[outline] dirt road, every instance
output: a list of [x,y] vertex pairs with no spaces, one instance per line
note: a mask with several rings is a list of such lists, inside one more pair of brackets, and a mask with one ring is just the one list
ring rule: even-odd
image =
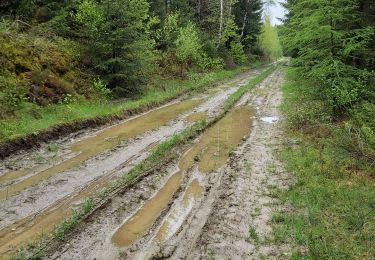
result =
[[[137,163],[146,157],[153,146],[174,134],[181,131],[199,119],[213,117],[219,113],[227,97],[252,78],[259,74],[262,70],[253,70],[240,75],[233,80],[210,90],[205,93],[175,101],[162,107],[111,126],[88,130],[73,134],[55,142],[43,145],[40,149],[16,154],[0,162],[0,255],[6,256],[19,246],[26,243],[42,232],[48,232],[74,208],[82,204],[84,198],[96,192],[107,184],[128,171]],[[119,207],[126,207],[127,214],[131,214],[140,202],[144,201],[162,186],[169,171],[155,175],[141,182],[139,187],[128,191],[119,201]],[[248,108],[241,108],[228,121],[233,117],[245,122],[250,126],[249,117],[243,119],[242,114],[253,114],[252,110]],[[186,185],[188,180],[185,174],[181,174],[175,178],[173,187]],[[190,190],[199,197],[204,194],[200,190],[203,186],[192,184]],[[239,137],[243,136],[242,131],[228,147],[232,147]],[[113,223],[113,231],[118,226],[120,219]],[[120,205],[125,200],[134,206]],[[126,218],[123,211],[118,217],[122,220]],[[84,259],[87,255],[82,250],[80,257]],[[169,170],[173,172],[176,166],[172,164]],[[221,158],[222,164],[225,164],[226,158]],[[168,196],[162,196],[164,200],[168,200]],[[149,225],[154,225],[151,217]],[[112,205],[117,205],[115,200]],[[158,215],[157,209],[154,216]]]
[[281,141],[280,115],[277,108],[282,99],[280,89],[284,74],[278,69],[261,84],[243,97],[227,115],[203,133],[191,146],[182,148],[180,158],[163,169],[148,176],[128,190],[116,196],[107,205],[96,212],[80,225],[53,254],[48,255],[49,259],[139,259],[160,258],[183,259],[260,259],[264,257],[278,259],[287,257],[291,251],[290,246],[273,242],[271,222],[272,215],[275,210],[285,210],[272,195],[272,189],[289,187],[290,177],[274,157]]

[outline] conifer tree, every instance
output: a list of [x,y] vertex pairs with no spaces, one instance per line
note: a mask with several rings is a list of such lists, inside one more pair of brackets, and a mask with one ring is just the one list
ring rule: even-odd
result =
[[315,81],[323,98],[327,99],[335,109],[345,109],[350,107],[360,100],[369,98],[373,95],[369,87],[375,83],[371,80],[375,74],[369,70],[374,62],[374,52],[370,50],[374,40],[374,27],[364,22],[363,7],[360,0],[289,0],[285,5],[289,11],[283,31],[283,44],[287,51],[295,56],[294,64],[300,68],[304,76]]

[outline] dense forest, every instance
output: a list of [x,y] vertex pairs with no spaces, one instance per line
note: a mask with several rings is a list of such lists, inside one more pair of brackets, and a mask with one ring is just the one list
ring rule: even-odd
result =
[[[309,83],[305,93],[301,93],[301,97],[308,96],[314,102],[308,102],[308,111],[301,111],[296,117],[295,126],[300,127],[303,123],[308,127],[315,123],[346,122],[341,138],[346,139],[340,144],[355,154],[361,155],[375,162],[375,127],[374,123],[375,109],[375,12],[374,0],[350,0],[324,1],[320,0],[308,1],[298,1],[290,0],[283,4],[289,11],[281,30],[285,54],[292,57],[292,65],[296,70],[298,77],[307,80]],[[298,121],[298,117],[303,120]],[[348,138],[343,138],[346,134]]]
[[307,254],[313,259],[372,259],[374,255],[374,210],[375,114],[375,0],[286,0],[284,5],[288,12],[279,31],[285,55],[291,57],[291,65],[288,70],[287,81],[283,88],[285,101],[282,107],[287,118],[288,136],[298,144],[288,144],[282,155],[286,162],[288,169],[294,173],[297,179],[296,185],[282,195],[285,200],[298,207],[305,208],[305,213],[284,214],[279,220],[283,224],[278,227],[277,232],[280,240],[286,241],[292,239],[306,249],[294,255],[305,260]]
[[[7,118],[15,115],[20,106],[27,102],[43,106],[59,103],[69,103],[79,99],[91,99],[98,96],[130,97],[140,93],[145,85],[157,76],[165,78],[187,78],[190,74],[219,70],[224,67],[228,69],[241,65],[248,65],[262,59],[273,59],[280,54],[270,53],[267,39],[259,40],[262,30],[262,16],[263,4],[261,0],[220,1],[188,0],[179,1],[163,0],[108,0],[56,1],[19,0],[1,2],[0,41],[0,82],[1,118]],[[268,32],[271,25],[266,23]],[[265,38],[271,36],[267,31]]]

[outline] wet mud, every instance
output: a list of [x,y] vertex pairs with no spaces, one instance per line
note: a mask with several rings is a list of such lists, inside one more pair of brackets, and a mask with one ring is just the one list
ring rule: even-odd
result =
[[[251,71],[244,74],[227,84],[217,87],[220,91],[214,94],[208,93],[202,97],[189,99],[188,101],[174,103],[132,119],[123,122],[112,127],[102,129],[97,132],[86,131],[60,141],[61,147],[57,152],[39,153],[43,155],[48,155],[42,162],[36,161],[31,168],[24,167],[34,156],[32,152],[19,155],[7,159],[6,165],[20,163],[22,168],[0,174],[0,178],[2,178],[0,196],[4,200],[0,202],[0,255],[10,254],[15,249],[33,239],[41,233],[47,233],[65,216],[74,208],[79,206],[86,197],[96,193],[102,188],[133,167],[135,163],[146,157],[149,149],[152,145],[183,129],[192,122],[213,116],[219,112],[227,96],[234,91],[240,84],[244,84],[252,77],[259,73],[259,71]],[[217,159],[221,158],[220,153],[215,155]],[[224,149],[224,145],[219,145],[219,149]],[[40,151],[49,150],[43,147]],[[196,190],[196,184],[192,190]],[[228,84],[232,86],[228,89]]]
[[[112,242],[117,246],[124,247],[132,244],[149,230],[155,221],[166,207],[173,196],[181,186],[183,179],[183,175],[197,162],[200,173],[209,173],[219,168],[224,165],[229,156],[230,151],[240,143],[241,139],[249,133],[251,126],[251,120],[253,113],[252,109],[246,105],[242,107],[238,107],[227,113],[224,117],[203,133],[198,142],[193,145],[181,158],[178,163],[178,170],[172,175],[161,189],[156,194],[153,198],[149,200],[128,220],[118,229],[112,238]],[[195,199],[194,194],[198,196],[197,190],[203,190],[197,179],[194,179],[187,189],[185,196],[180,207],[186,208],[186,200]],[[168,225],[164,225],[165,232]],[[175,212],[174,218],[179,213]],[[158,238],[162,238],[161,234]]]
[[[149,113],[145,115],[128,121],[106,129],[94,136],[87,138],[72,145],[71,150],[77,155],[72,158],[58,164],[41,172],[36,173],[26,179],[11,185],[0,191],[0,200],[5,199],[12,195],[55,175],[68,170],[80,164],[86,160],[92,157],[121,144],[125,140],[142,134],[153,129],[160,127],[184,112],[189,110],[203,102],[202,100],[196,100],[192,99],[167,106]],[[14,174],[10,173],[5,173],[5,177],[13,175],[13,177],[18,177],[19,174]],[[21,170],[17,172],[26,171],[28,170]]]
[[[269,185],[279,185],[278,177],[269,182],[266,171],[268,163],[273,162],[272,147],[268,147],[267,143],[277,140],[279,121],[270,124],[262,121],[261,118],[271,114],[277,116],[277,105],[281,101],[279,89],[282,76],[279,72],[272,75],[256,89],[242,98],[236,107],[216,124],[204,132],[180,158],[177,162],[155,173],[143,182],[137,184],[133,189],[114,199],[108,206],[79,228],[63,246],[50,257],[61,259],[90,259],[95,257],[99,259],[145,259],[160,258],[183,259],[209,259],[213,253],[218,259],[234,259],[240,256],[244,258],[257,258],[260,253],[256,250],[259,246],[254,244],[249,238],[249,228],[254,225],[259,233],[265,236],[270,234],[269,220],[272,215],[273,200],[269,196]],[[276,250],[282,255],[289,247],[278,248],[274,245],[264,245],[261,250],[266,256]],[[155,205],[158,209],[151,219],[147,219],[147,208]],[[160,196],[166,198],[159,203],[149,203]],[[260,210],[259,220],[250,216]],[[142,223],[136,219],[146,220],[147,223]],[[248,178],[253,174],[258,178]],[[237,167],[237,160],[241,163]],[[200,112],[198,108],[195,113]]]

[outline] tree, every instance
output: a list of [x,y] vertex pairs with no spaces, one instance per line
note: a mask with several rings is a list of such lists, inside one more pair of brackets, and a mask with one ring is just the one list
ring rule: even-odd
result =
[[373,99],[374,95],[372,90],[374,74],[374,53],[372,49],[374,45],[374,32],[373,19],[369,18],[364,9],[366,1],[354,0],[302,0],[298,1],[290,0],[285,5],[289,11],[283,31],[283,43],[287,51],[295,56],[294,65],[299,68],[304,77],[308,78],[317,83],[318,93],[321,93],[321,98],[330,102],[336,111],[348,109],[361,100]]
[[95,69],[108,83],[117,95],[124,96],[139,91],[139,85],[143,83],[149,78],[152,71],[154,62],[153,48],[154,44],[150,37],[150,26],[149,5],[146,0],[103,0],[99,2],[92,0],[83,0],[80,5],[76,16],[78,21],[81,23],[88,39],[88,54]]
[[202,45],[198,33],[197,29],[195,25],[190,22],[186,27],[180,28],[179,35],[176,41],[176,56],[180,63],[180,68],[181,76],[183,76],[184,69],[185,71],[188,66],[199,62],[203,55],[202,50]]
[[239,0],[236,4],[234,8],[235,21],[237,25],[240,30],[239,34],[240,34],[241,41],[244,45],[246,49],[251,50],[255,48],[257,43],[258,37],[261,31],[262,19],[262,9],[263,5],[261,0]]
[[282,55],[282,49],[280,44],[278,35],[277,28],[271,24],[271,21],[270,16],[266,15],[265,17],[265,21],[262,28],[262,32],[260,38],[260,45],[265,55],[269,61],[279,59]]

